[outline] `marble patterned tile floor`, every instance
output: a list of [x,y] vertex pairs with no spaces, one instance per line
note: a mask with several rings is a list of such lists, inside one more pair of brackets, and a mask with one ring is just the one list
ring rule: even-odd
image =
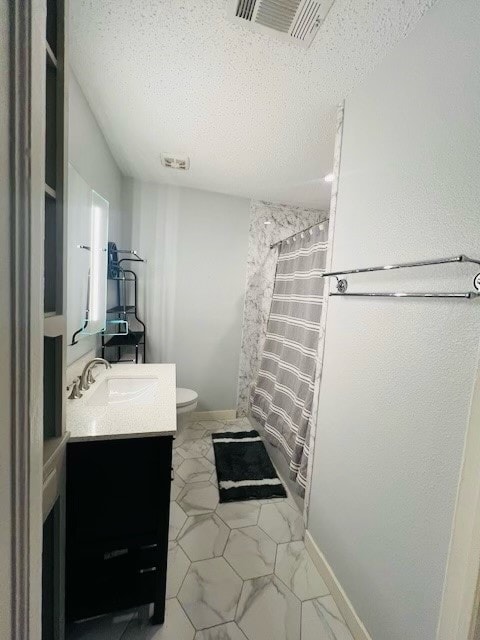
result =
[[353,640],[351,635],[323,581],[305,550],[303,518],[293,498],[219,504],[211,434],[220,431],[240,431],[252,428],[246,418],[226,422],[205,421],[188,424],[174,441],[174,461],[175,479],[172,483],[167,584],[166,621],[162,627],[153,626],[136,611],[122,612],[75,624],[67,631],[67,640]]

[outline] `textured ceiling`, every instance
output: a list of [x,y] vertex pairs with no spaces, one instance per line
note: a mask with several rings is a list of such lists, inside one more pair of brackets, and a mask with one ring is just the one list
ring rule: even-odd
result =
[[[368,74],[398,40],[405,37],[435,0],[337,0],[308,51],[252,31],[226,20],[226,0],[71,0],[71,64],[123,173],[148,181],[171,183],[271,201],[315,207],[329,206],[329,186],[321,179],[332,167],[336,105]],[[160,152],[189,154],[192,168],[184,173],[161,167]]]

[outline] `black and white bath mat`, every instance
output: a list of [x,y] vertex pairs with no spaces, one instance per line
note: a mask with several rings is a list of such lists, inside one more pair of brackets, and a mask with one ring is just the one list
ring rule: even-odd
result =
[[265,499],[277,497],[286,497],[286,491],[275,470],[260,436],[257,431],[246,431],[234,433],[230,432],[212,434],[219,491],[219,499],[221,503],[254,499]]

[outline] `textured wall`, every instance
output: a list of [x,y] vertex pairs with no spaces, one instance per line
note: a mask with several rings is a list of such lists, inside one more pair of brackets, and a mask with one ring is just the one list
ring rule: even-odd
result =
[[[326,341],[308,527],[374,640],[434,640],[439,611],[458,480],[474,378],[477,369],[480,320],[478,302],[465,300],[330,298],[327,316]],[[346,102],[332,269],[351,268],[467,253],[479,258],[480,154],[480,6],[477,0],[439,0],[408,38]],[[349,276],[350,291],[400,290],[469,290],[476,270],[472,265],[445,265],[441,267]]]
[[242,415],[247,412],[250,390],[255,381],[260,362],[265,335],[273,288],[277,256],[277,249],[270,249],[270,245],[327,217],[327,212],[314,209],[307,209],[256,201],[252,201],[250,209],[250,219],[245,302],[243,313],[243,323],[239,373],[237,411]]
[[[118,247],[130,248],[130,230],[131,224],[126,208],[122,202],[122,175],[112,155],[108,145],[84,95],[82,90],[73,73],[69,75],[69,148],[69,162],[90,187],[96,191],[109,202],[109,240],[116,241]],[[99,341],[95,336],[84,336],[79,339],[78,344],[67,347],[67,362],[70,364],[87,353],[96,346]],[[110,281],[109,286],[110,303],[115,304],[115,286]],[[68,296],[76,296],[79,292],[68,286]]]
[[249,200],[211,192],[164,185],[147,184],[132,180],[126,180],[131,195],[125,194],[133,209],[133,242],[149,262],[136,268],[140,281],[140,309],[147,326],[147,354],[150,362],[174,362],[177,366],[177,385],[197,390],[199,397],[198,410],[219,410],[235,408],[244,299],[249,217]]
[[91,188],[98,192],[101,196],[109,201],[109,235],[111,240],[116,241],[118,245],[128,243],[130,239],[130,222],[127,213],[122,205],[122,174],[111,152],[102,130],[97,122],[89,104],[74,74],[71,71],[69,81],[69,161]]

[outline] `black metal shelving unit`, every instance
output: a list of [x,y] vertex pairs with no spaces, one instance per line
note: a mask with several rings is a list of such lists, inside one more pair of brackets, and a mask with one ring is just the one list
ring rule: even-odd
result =
[[[145,324],[138,315],[138,309],[137,276],[135,272],[121,265],[122,263],[131,262],[146,262],[134,250],[116,250],[117,253],[124,253],[132,255],[117,261],[108,278],[117,282],[117,304],[106,311],[111,320],[107,323],[111,326],[116,324],[117,332],[112,334],[102,333],[102,357],[113,363],[124,362],[139,362],[140,350],[142,354],[142,362],[146,362],[146,328]],[[124,323],[128,323],[127,333],[120,331],[120,325]],[[133,287],[133,305],[129,296],[129,287]],[[126,356],[125,351],[131,351],[135,352],[133,357]],[[116,349],[116,358],[112,358],[110,354],[112,349]]]

